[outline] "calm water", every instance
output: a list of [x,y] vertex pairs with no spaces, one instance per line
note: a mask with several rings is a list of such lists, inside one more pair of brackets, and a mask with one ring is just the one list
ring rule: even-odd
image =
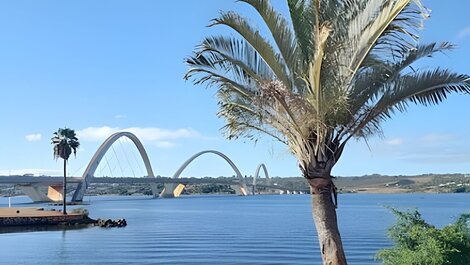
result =
[[[294,195],[278,196],[265,196],[240,197],[234,196],[212,196],[186,197],[175,199],[150,199],[146,197],[92,197],[86,199],[91,218],[126,218],[129,226],[120,229],[116,228],[108,229],[96,227],[76,230],[0,234],[0,264],[322,264],[310,211],[310,197],[306,195]],[[461,213],[470,211],[470,194],[441,194],[355,195],[341,195],[338,212],[343,239],[349,263],[358,265],[377,264],[372,257],[376,251],[391,244],[386,235],[386,230],[394,221],[394,217],[382,206],[387,205],[402,208],[419,208],[426,220],[438,226],[442,226],[451,222]],[[13,206],[28,207],[45,206],[26,202],[28,198],[13,198]],[[7,198],[0,198],[0,207],[7,207]]]

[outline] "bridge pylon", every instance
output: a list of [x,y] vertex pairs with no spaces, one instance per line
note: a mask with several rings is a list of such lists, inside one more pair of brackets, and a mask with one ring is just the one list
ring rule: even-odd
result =
[[125,137],[129,139],[134,143],[138,150],[142,158],[147,171],[147,177],[155,177],[147,154],[144,147],[140,141],[133,133],[127,132],[117,132],[108,137],[102,144],[95,153],[88,165],[83,175],[83,181],[78,185],[72,198],[72,201],[82,201],[86,189],[90,184],[96,170],[101,160],[114,142],[120,138]]
[[[245,180],[240,172],[236,166],[226,155],[221,152],[214,150],[206,150],[195,154],[182,164],[178,170],[175,173],[172,178],[176,179],[180,178],[180,176],[184,169],[194,160],[198,157],[204,154],[211,153],[221,157],[230,165],[235,172],[238,179],[239,179],[239,183],[238,187],[233,188],[237,194],[244,195],[244,196],[249,195],[248,189]],[[165,188],[160,196],[160,197],[167,198],[171,197],[171,192],[172,194],[174,190],[177,193],[179,193],[178,196],[172,196],[177,198],[184,188],[184,184],[179,184],[182,186],[173,186],[169,185],[167,190],[167,184],[165,184]]]
[[172,183],[166,183],[165,182],[163,191],[160,193],[159,197],[162,198],[172,198],[179,197],[182,193],[185,187],[185,185],[184,184]]
[[271,180],[268,173],[266,166],[262,163],[256,168],[256,169],[255,173],[253,177],[253,184],[251,192],[253,196],[254,195],[257,193],[257,181],[259,177],[260,169],[263,169],[265,177],[266,177],[268,185],[272,184],[271,183]]

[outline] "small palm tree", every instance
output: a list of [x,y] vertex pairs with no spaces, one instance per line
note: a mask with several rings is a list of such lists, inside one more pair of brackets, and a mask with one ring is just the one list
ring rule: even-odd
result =
[[218,115],[226,120],[226,133],[228,139],[240,137],[258,138],[258,134],[267,134],[287,145],[298,161],[300,171],[310,185],[312,196],[312,209],[324,264],[347,264],[337,224],[336,207],[336,190],[331,173],[332,169],[339,160],[348,141],[354,138],[365,138],[381,132],[381,123],[391,118],[393,113],[406,111],[410,104],[435,105],[444,100],[449,93],[470,93],[470,76],[463,74],[458,74],[442,68],[431,69],[419,68],[415,63],[420,59],[450,50],[453,46],[447,42],[441,43],[419,44],[417,34],[429,12],[416,0],[287,0],[290,18],[286,18],[272,7],[269,0],[239,0],[252,6],[262,18],[269,36],[264,36],[245,18],[234,12],[223,12],[211,25],[224,25],[235,31],[237,36],[214,36],[205,38],[187,62],[190,68],[185,77],[195,83],[215,86],[218,90],[220,111]]
[[66,209],[66,168],[68,160],[72,152],[76,155],[76,151],[80,144],[74,130],[67,128],[59,128],[57,132],[54,132],[54,136],[51,138],[53,146],[54,157],[55,159],[62,158],[64,162],[64,168],[63,189],[63,214],[67,214]]

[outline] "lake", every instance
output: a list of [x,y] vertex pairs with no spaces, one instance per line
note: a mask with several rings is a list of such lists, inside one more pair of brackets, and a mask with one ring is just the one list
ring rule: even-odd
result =
[[[104,228],[94,227],[85,229],[12,233],[0,234],[0,264],[322,264],[311,214],[309,195],[265,195],[261,196],[191,196],[174,199],[155,199],[133,196],[124,197],[118,196],[86,197],[85,202],[91,218],[126,218],[128,225],[124,228]],[[378,264],[373,257],[377,250],[392,245],[386,235],[387,228],[395,222],[394,216],[383,206],[393,206],[401,209],[418,208],[428,222],[440,227],[452,222],[462,213],[470,211],[470,194],[341,194],[339,198],[338,217],[344,245],[349,264],[363,265]],[[14,197],[11,204],[16,207],[53,207],[46,204],[32,204],[27,197]],[[8,207],[8,198],[0,198],[0,207]],[[79,206],[69,206],[70,210]]]

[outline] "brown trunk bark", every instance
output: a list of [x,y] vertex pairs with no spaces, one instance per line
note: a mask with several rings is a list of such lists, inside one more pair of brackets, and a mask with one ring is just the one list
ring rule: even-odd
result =
[[66,162],[67,162],[64,158],[64,170],[63,187],[63,214],[65,215],[67,214],[66,209],[66,183],[67,185],[66,180]]
[[321,179],[309,180],[312,192],[312,213],[318,236],[323,263],[325,265],[347,265],[346,257],[345,256],[339,231],[337,223],[336,207],[332,199],[332,184],[331,180]]

